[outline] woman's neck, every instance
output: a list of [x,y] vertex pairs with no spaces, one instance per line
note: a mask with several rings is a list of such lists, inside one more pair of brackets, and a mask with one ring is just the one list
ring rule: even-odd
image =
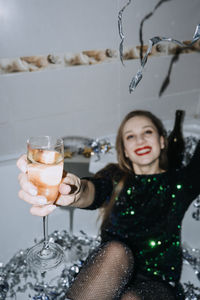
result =
[[156,164],[148,165],[137,165],[133,164],[133,169],[135,174],[138,175],[144,175],[159,174],[164,172],[164,170],[163,170],[159,167],[160,166]]

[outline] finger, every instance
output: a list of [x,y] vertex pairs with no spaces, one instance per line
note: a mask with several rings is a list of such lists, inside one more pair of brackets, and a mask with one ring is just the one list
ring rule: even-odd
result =
[[73,194],[80,190],[81,182],[80,178],[74,175],[75,174],[68,173],[66,177],[62,180],[62,182],[60,186],[61,187],[60,190],[61,194]]
[[28,155],[24,154],[17,160],[17,167],[24,173],[28,172],[27,171],[27,156]]
[[73,195],[60,195],[60,196],[56,202],[57,205],[63,206],[67,206],[73,204],[75,201],[75,195],[71,194]]
[[64,184],[66,183],[61,183],[61,185],[59,187],[59,192],[62,194],[67,195],[71,192],[71,188],[70,185]]
[[32,215],[41,216],[41,217],[46,216],[53,212],[56,208],[56,206],[55,205],[51,205],[39,206],[35,205],[31,207],[30,212]]
[[62,181],[62,182],[70,185],[74,185],[79,186],[80,182],[80,178],[74,175],[75,174],[67,173],[67,175]]
[[26,192],[33,196],[36,196],[37,194],[37,189],[29,180],[28,182],[28,178],[27,174],[21,173],[18,176],[18,178],[21,188]]
[[18,194],[19,198],[30,204],[35,205],[43,205],[47,204],[47,199],[43,196],[33,196],[23,190],[20,190]]

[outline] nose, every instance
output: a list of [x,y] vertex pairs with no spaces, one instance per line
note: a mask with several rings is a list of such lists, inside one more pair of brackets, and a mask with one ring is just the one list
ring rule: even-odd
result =
[[143,135],[137,135],[136,139],[136,143],[140,145],[141,144],[143,144],[145,140]]

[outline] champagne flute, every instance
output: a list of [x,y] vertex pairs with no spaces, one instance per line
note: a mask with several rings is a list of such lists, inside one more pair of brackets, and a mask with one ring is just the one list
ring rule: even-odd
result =
[[[42,195],[46,197],[49,204],[53,204],[57,198],[59,193],[58,189],[62,178],[63,169],[64,161],[64,150],[63,141],[61,138],[57,138],[50,136],[39,136],[37,137],[31,137],[27,142],[28,176],[29,180],[36,186],[38,191],[38,195]],[[38,269],[43,272],[49,269],[55,268],[63,261],[64,257],[64,253],[62,249],[58,244],[54,243],[48,241],[48,216],[43,216],[43,230],[44,240],[30,248],[27,254],[27,261],[30,266],[35,269]]]

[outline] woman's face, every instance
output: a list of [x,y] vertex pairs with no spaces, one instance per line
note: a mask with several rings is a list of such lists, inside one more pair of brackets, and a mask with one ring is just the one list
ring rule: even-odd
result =
[[140,169],[146,169],[148,172],[148,168],[151,168],[153,172],[159,171],[159,160],[160,152],[164,147],[164,138],[159,136],[157,129],[150,119],[144,116],[135,116],[128,120],[125,124],[123,131],[123,136],[124,148],[125,156],[129,158],[132,163],[134,171],[140,173]]

